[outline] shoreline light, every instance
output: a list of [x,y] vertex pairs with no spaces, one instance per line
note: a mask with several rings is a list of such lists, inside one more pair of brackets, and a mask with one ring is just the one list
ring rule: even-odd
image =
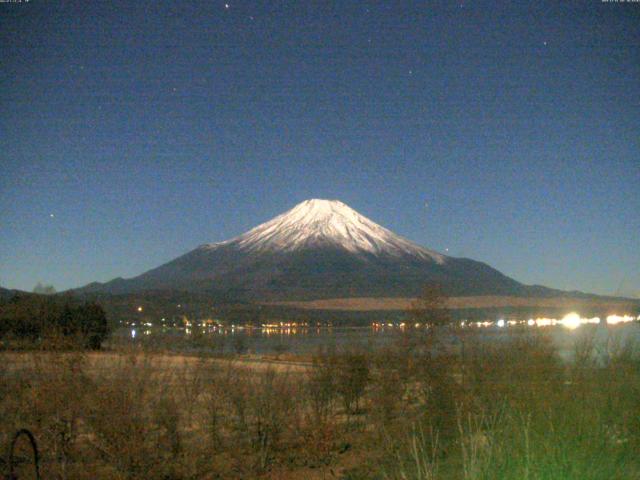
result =
[[577,313],[573,312],[566,315],[560,322],[564,326],[572,330],[578,328],[582,323],[582,319]]
[[617,315],[609,315],[606,319],[607,324],[611,325],[615,325],[619,323],[625,323],[630,322],[634,320],[634,316],[624,315],[621,316]]

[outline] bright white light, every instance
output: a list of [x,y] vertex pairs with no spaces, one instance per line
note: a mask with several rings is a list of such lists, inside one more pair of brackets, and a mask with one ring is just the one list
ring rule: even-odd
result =
[[532,319],[529,319],[527,323],[530,326],[534,326],[536,322]]
[[573,312],[568,314],[560,321],[566,327],[572,330],[578,328],[581,324],[581,320],[580,316],[576,313]]
[[499,319],[497,322],[497,326],[501,328],[505,326],[505,320],[503,319]]
[[132,329],[131,332],[131,337],[134,338],[135,338],[136,334],[136,330],[134,329]]
[[536,325],[539,327],[555,325],[556,324],[556,320],[555,319],[547,318],[537,318],[535,321]]
[[634,320],[634,317],[627,315],[620,316],[618,315],[609,315],[606,320],[607,324],[614,325],[619,323],[623,323],[630,322]]
[[140,312],[144,311],[143,310],[143,308],[144,307],[141,306],[137,307],[137,311]]

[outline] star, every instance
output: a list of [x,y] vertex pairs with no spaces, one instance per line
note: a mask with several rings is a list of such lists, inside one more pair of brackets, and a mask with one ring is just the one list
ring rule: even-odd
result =
[[50,216],[50,218],[54,218],[56,216],[52,213],[48,216]]
[[229,9],[230,7],[231,6],[227,3],[224,4],[225,9]]
[[543,44],[545,46],[547,46],[547,41],[544,41]]

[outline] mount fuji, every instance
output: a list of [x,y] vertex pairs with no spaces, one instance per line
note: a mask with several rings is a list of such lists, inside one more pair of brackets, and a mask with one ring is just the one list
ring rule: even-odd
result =
[[130,279],[118,278],[105,283],[92,283],[77,291],[88,293],[122,294],[155,291],[176,291],[206,293],[232,299],[259,301],[302,300],[329,298],[413,296],[428,282],[438,282],[452,295],[549,295],[553,290],[535,286],[525,286],[483,263],[469,259],[450,257],[423,247],[386,229],[337,200],[310,199],[237,237],[219,243],[205,244],[163,265]]

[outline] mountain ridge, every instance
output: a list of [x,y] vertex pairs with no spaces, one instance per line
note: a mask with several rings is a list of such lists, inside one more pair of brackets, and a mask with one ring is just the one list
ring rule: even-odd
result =
[[130,279],[117,278],[105,283],[94,282],[75,291],[83,293],[103,293],[122,294],[158,290],[205,292],[221,297],[252,301],[283,301],[346,297],[393,296],[403,297],[418,295],[424,284],[434,282],[441,284],[450,295],[524,295],[545,296],[563,293],[543,286],[527,286],[503,274],[485,263],[470,259],[450,257],[421,246],[379,225],[338,200],[310,199],[236,237],[222,242],[203,244],[179,257]]

